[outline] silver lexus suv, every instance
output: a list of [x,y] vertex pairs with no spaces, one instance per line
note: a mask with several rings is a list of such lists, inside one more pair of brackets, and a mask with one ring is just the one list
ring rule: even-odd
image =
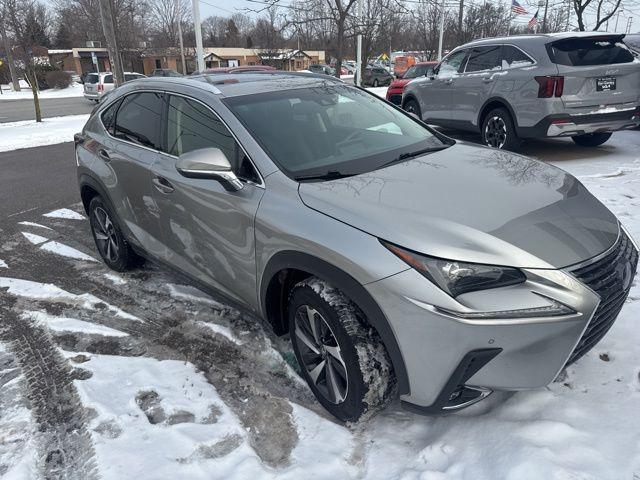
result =
[[81,197],[89,218],[97,249],[107,265],[119,272],[134,267],[147,257],[191,277],[195,284],[268,321],[277,334],[290,336],[300,371],[321,404],[340,420],[355,421],[399,395],[406,406],[427,414],[457,410],[480,400],[493,391],[540,388],[552,381],[565,366],[581,357],[605,335],[623,306],[636,271],[639,252],[614,215],[597,200],[576,179],[558,168],[504,151],[457,142],[432,130],[408,113],[367,92],[327,76],[281,72],[266,72],[170,78],[150,78],[124,84],[98,105],[76,140],[75,152]]
[[578,145],[590,147],[599,146],[609,139],[613,131],[640,126],[640,63],[623,42],[624,35],[592,32],[570,32],[555,34],[527,35],[485,39],[469,43],[457,48],[444,58],[432,75],[414,80],[405,87],[402,103],[404,109],[417,115],[430,124],[481,133],[483,145],[516,151],[522,138],[571,137]]

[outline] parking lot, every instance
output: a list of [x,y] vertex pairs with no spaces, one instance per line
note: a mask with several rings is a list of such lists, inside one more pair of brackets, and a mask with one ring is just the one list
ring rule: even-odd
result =
[[[373,478],[579,478],[616,479],[640,476],[638,415],[631,415],[640,400],[639,330],[635,328],[640,292],[635,284],[620,318],[602,343],[545,389],[511,394],[501,393],[457,415],[439,418],[418,417],[395,405],[359,426],[339,425],[324,412],[296,371],[297,366],[286,338],[277,338],[261,320],[232,308],[189,285],[186,280],[149,263],[133,272],[115,275],[100,262],[77,191],[72,142],[0,153],[3,174],[0,178],[0,305],[2,349],[0,356],[0,422],[0,474],[10,472],[9,478],[27,478],[38,470],[50,476],[73,464],[72,478],[157,478],[160,470],[165,478]],[[576,175],[636,236],[640,235],[640,177],[639,132],[618,132],[608,144],[594,149],[581,148],[566,140],[527,141],[521,152],[565,169]],[[500,173],[517,183],[536,173],[511,168],[506,163]],[[474,136],[446,131],[461,141],[478,141]],[[486,456],[503,449],[499,462],[486,462]],[[20,345],[18,357],[6,345]]]

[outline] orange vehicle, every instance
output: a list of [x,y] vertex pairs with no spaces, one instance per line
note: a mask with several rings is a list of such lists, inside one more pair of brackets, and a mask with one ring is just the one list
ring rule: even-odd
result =
[[408,69],[416,63],[416,58],[412,56],[398,56],[395,58],[394,71],[394,75],[399,78],[403,76]]

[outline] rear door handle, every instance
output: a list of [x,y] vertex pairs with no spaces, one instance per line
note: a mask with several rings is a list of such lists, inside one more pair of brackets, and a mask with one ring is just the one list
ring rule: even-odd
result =
[[167,194],[171,193],[175,190],[171,183],[165,178],[160,176],[156,176],[152,181],[156,189],[162,193]]
[[102,148],[101,147],[98,151],[98,155],[103,161],[107,162],[111,161],[110,156],[106,150]]

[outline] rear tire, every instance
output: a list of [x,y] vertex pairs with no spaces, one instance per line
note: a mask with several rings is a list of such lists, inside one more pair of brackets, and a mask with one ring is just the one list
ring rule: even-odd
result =
[[374,79],[373,82],[372,86],[374,87],[378,87],[379,85],[379,83],[377,79]]
[[143,263],[143,259],[133,251],[131,246],[124,237],[114,214],[101,197],[97,195],[90,202],[88,211],[92,233],[96,246],[100,255],[107,266],[116,271],[120,272],[132,269]]
[[576,144],[585,147],[596,147],[601,145],[608,141],[612,134],[611,131],[607,133],[596,133],[573,136],[572,139]]
[[418,103],[415,99],[411,98],[405,102],[403,106],[403,108],[406,112],[410,113],[414,113],[416,115],[422,120],[422,116],[420,107]]
[[516,150],[520,147],[521,141],[516,132],[513,121],[509,112],[504,108],[497,108],[490,111],[483,119],[481,133],[483,145],[489,146],[493,148],[502,149],[511,151]]
[[327,411],[342,421],[355,422],[373,414],[386,405],[395,391],[395,376],[385,348],[376,331],[367,324],[363,312],[341,292],[326,282],[315,277],[310,277],[296,285],[290,293],[288,307],[289,330],[293,348],[303,376],[318,400]]

